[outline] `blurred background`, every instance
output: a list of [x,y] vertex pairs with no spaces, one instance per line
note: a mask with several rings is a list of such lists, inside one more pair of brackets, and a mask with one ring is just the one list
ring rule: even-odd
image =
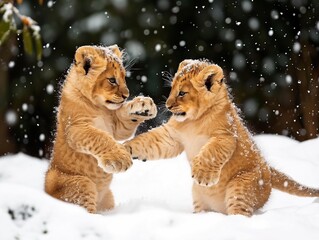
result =
[[127,73],[127,81],[132,97],[141,94],[151,96],[160,107],[159,117],[139,127],[138,134],[167,120],[169,114],[163,112],[165,100],[171,90],[163,80],[174,74],[180,61],[189,58],[195,59],[206,58],[220,65],[225,71],[226,78],[235,102],[243,112],[243,117],[253,133],[269,133],[285,135],[300,141],[317,137],[319,133],[319,54],[319,0],[243,0],[239,1],[215,0],[101,0],[79,1],[73,0],[55,1],[0,1],[0,35],[6,32],[10,16],[4,4],[11,2],[19,13],[32,18],[37,24],[28,19],[15,16],[16,28],[22,31],[10,31],[0,42],[0,155],[11,153],[22,152],[41,158],[49,158],[54,138],[56,108],[58,104],[60,86],[72,61],[76,48],[82,45],[106,45],[117,44],[128,53],[127,63],[136,62]]

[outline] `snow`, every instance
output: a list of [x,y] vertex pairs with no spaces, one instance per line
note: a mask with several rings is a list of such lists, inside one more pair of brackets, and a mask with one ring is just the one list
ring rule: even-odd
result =
[[158,52],[161,50],[161,45],[160,44],[156,44],[155,47],[155,51]]
[[184,40],[181,40],[179,43],[180,46],[183,47],[187,44],[186,43]]
[[13,110],[8,110],[5,115],[5,119],[6,123],[10,126],[15,125],[17,121],[17,117],[18,119],[16,112]]
[[[48,161],[36,159],[21,153],[0,158],[0,240],[22,239],[26,240],[41,239],[109,239],[137,239],[141,240],[152,239],[181,239],[185,240],[204,239],[243,239],[247,240],[292,239],[318,239],[319,231],[319,198],[303,198],[290,195],[274,190],[267,204],[252,217],[248,218],[243,216],[229,216],[212,212],[196,214],[192,213],[191,181],[190,170],[184,154],[174,159],[168,160],[140,162],[135,160],[133,167],[125,173],[114,175],[114,180],[111,186],[115,195],[116,205],[114,210],[100,214],[89,214],[81,207],[57,200],[46,194],[43,190],[44,175],[48,165]],[[319,138],[301,143],[283,136],[269,135],[259,135],[254,138],[269,163],[302,183],[314,187],[319,187]]]
[[9,69],[10,68],[13,68],[15,66],[15,62],[14,61],[10,61],[8,64]]
[[4,12],[2,18],[4,22],[9,22],[11,17],[12,17],[13,13],[13,7],[12,3],[8,3],[4,4],[0,10],[2,11],[0,12]]
[[48,84],[46,87],[46,92],[51,95],[54,91],[54,86],[52,84]]

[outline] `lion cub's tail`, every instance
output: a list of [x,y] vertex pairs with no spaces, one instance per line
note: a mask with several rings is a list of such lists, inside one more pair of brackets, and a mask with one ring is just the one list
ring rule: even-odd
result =
[[311,188],[310,188],[299,183],[294,180],[283,173],[282,173],[271,167],[271,172],[272,178],[271,183],[272,181],[272,187],[281,191],[291,194],[299,196],[308,197],[319,197],[319,189]]

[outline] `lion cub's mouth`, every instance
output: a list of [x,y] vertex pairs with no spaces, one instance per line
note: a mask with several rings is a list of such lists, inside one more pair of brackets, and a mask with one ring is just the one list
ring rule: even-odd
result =
[[108,100],[107,99],[106,103],[113,104],[121,104],[125,102],[123,101],[119,102],[115,102]]
[[105,101],[105,102],[107,106],[105,106],[111,110],[115,110],[121,107],[124,102],[124,101],[119,102],[115,102],[108,100]]
[[180,112],[176,113],[173,113],[174,116],[185,116],[186,114],[186,112]]
[[173,116],[176,121],[182,122],[187,118],[186,116],[186,112],[173,112]]

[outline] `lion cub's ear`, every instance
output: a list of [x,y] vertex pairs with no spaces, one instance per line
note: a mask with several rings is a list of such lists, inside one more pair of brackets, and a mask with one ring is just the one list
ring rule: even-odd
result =
[[94,54],[96,50],[96,48],[92,46],[81,46],[76,50],[75,57],[75,65],[80,68],[77,68],[86,75],[87,75],[90,69],[94,58]]
[[119,47],[115,44],[107,47],[119,58],[122,59],[122,51],[120,51]]
[[203,69],[199,74],[197,78],[194,79],[194,84],[198,86],[196,87],[204,87],[209,91],[211,91],[211,87],[216,83],[222,84],[224,76],[222,68],[215,64],[211,64]]

